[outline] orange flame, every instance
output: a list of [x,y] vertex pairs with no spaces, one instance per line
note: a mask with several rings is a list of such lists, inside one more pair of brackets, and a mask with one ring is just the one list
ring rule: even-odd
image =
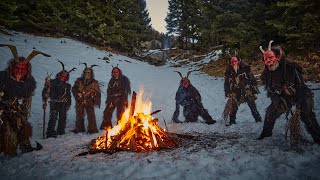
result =
[[135,107],[135,111],[134,115],[129,117],[130,107],[126,109],[120,120],[119,119],[118,124],[111,129],[107,129],[106,134],[97,138],[93,144],[91,148],[96,150],[115,149],[111,146],[115,146],[120,149],[135,151],[144,151],[153,149],[157,149],[161,146],[165,145],[170,146],[176,145],[174,143],[169,141],[167,136],[165,132],[158,124],[158,120],[153,118],[150,114],[152,109],[152,104],[150,100],[143,101],[142,97],[144,90],[141,88],[137,95]]

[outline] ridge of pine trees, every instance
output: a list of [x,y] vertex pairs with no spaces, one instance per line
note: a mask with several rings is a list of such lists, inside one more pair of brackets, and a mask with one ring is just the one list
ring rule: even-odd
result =
[[0,25],[10,29],[26,32],[37,33],[60,34],[78,39],[99,46],[110,46],[115,49],[129,51],[140,46],[140,42],[156,39],[166,44],[171,35],[177,36],[175,45],[183,49],[206,50],[222,45],[224,49],[239,50],[243,58],[255,58],[256,54],[260,53],[258,47],[262,44],[264,48],[272,38],[277,45],[281,45],[285,52],[301,54],[305,52],[314,52],[316,56],[320,56],[320,3],[316,0],[271,0],[267,1],[255,0],[168,0],[169,4],[168,13],[165,19],[167,26],[167,35],[161,34],[151,27],[149,14],[146,5],[146,0],[29,0],[25,1],[15,0],[1,0],[0,5]]
[[147,9],[145,0],[60,0],[29,0],[25,1],[15,0],[2,0],[0,3],[0,24],[6,28],[31,33],[47,33],[51,35],[60,35],[72,37],[91,44],[108,47],[109,46],[117,50],[123,51],[127,51],[139,46],[140,42],[154,39],[154,37],[160,38],[160,33],[153,29],[150,24],[151,20]]
[[168,34],[176,34],[178,37],[178,45],[184,49],[208,49],[222,44],[224,48],[240,50],[242,57],[253,59],[260,51],[258,47],[262,44],[265,48],[270,40],[274,40],[276,44],[281,46],[286,52],[295,53],[302,55],[305,52],[314,52],[320,57],[320,3],[316,0],[272,0],[268,1],[254,0],[169,0],[169,7],[168,14],[166,18]]

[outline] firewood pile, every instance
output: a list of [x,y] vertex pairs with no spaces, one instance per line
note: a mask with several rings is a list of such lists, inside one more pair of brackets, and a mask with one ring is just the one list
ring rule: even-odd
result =
[[[172,148],[178,146],[177,141],[172,138],[169,133],[166,133],[164,129],[159,126],[157,118],[153,118],[152,115],[161,111],[158,110],[149,114],[145,114],[141,112],[134,114],[136,103],[136,97],[137,93],[133,92],[130,109],[129,116],[127,120],[123,125],[119,124],[110,130],[104,135],[92,140],[90,145],[90,149],[88,153],[92,154],[93,153],[101,152],[108,153],[112,154],[118,151],[125,151],[140,152],[156,150]],[[113,134],[113,130],[118,129],[116,134]]]

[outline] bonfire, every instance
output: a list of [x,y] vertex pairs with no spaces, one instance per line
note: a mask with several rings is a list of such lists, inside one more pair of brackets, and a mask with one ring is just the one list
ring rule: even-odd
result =
[[118,124],[111,129],[106,129],[106,133],[102,136],[100,136],[96,139],[92,140],[89,153],[102,152],[113,153],[117,151],[131,151],[136,152],[156,150],[163,149],[171,148],[177,146],[177,142],[163,129],[158,125],[158,119],[151,116],[161,111],[160,110],[151,113],[152,101],[143,101],[142,98],[143,90],[139,90],[138,96],[134,91],[133,93],[130,107],[126,109],[126,110]]

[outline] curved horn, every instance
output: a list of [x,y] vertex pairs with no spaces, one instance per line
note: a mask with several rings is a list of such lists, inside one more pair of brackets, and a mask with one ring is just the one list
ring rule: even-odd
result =
[[181,76],[179,77],[183,78],[182,74],[180,73],[182,72],[177,71],[173,71],[176,72]]
[[84,64],[86,69],[87,67],[87,63],[81,63],[79,64]]
[[271,40],[269,43],[268,47],[268,51],[271,51],[271,44],[275,41]]
[[18,62],[19,58],[16,46],[11,45],[7,44],[0,44],[1,48],[2,47],[6,46],[9,47],[13,55],[15,61]]
[[99,66],[94,64],[89,67],[92,68],[96,66]]
[[191,73],[192,72],[194,71],[190,71],[188,72],[187,73],[186,78],[188,78],[188,77]]
[[260,47],[259,47],[262,53],[264,54],[265,52],[262,47],[261,45]]
[[47,57],[51,57],[51,56],[45,53],[39,51],[33,50],[31,54],[22,62],[25,64],[26,64],[37,55],[40,54],[41,54]]
[[52,71],[50,75],[49,74],[47,71],[47,76],[51,77],[51,76],[53,73]]
[[233,57],[231,56],[229,51],[228,50],[226,54],[230,57],[229,58]]
[[78,68],[73,67],[75,68],[73,68],[69,71],[67,72],[69,73],[77,69]]
[[61,61],[57,61],[61,63],[63,70],[64,72],[65,68],[64,65]]

